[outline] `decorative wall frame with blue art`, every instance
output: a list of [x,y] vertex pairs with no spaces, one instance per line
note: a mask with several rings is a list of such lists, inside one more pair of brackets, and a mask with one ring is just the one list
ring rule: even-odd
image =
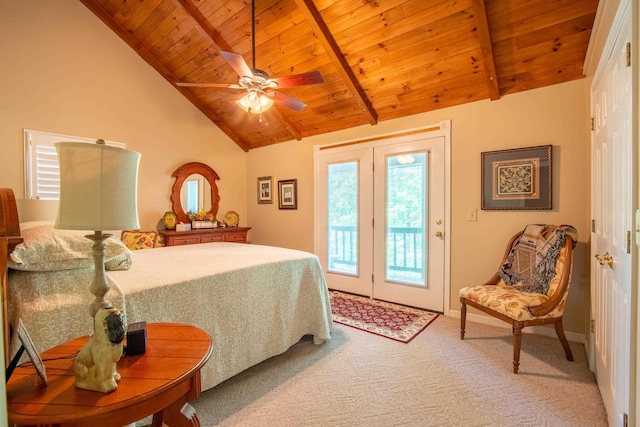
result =
[[552,145],[539,146],[486,152],[481,152],[481,210],[552,210]]

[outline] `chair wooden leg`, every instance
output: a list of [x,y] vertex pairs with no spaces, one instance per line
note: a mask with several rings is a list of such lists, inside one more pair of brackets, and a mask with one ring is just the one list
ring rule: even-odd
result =
[[521,347],[522,337],[522,326],[514,324],[512,329],[514,337],[513,342],[513,371],[516,375],[519,370],[519,363]]
[[570,346],[566,337],[563,330],[562,317],[556,319],[554,323],[555,329],[558,337],[564,349],[566,356],[567,360],[572,361],[574,360]]
[[464,299],[461,298],[461,319],[460,334],[461,340],[464,340],[466,323],[466,318],[467,306],[464,300]]

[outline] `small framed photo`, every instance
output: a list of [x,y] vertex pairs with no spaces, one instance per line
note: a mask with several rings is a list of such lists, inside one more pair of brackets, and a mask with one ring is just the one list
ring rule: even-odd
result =
[[[27,353],[43,384],[46,386],[47,382],[46,370],[43,362],[21,319],[19,319],[18,323],[17,332],[18,336],[23,348]],[[19,354],[23,354],[20,350]],[[16,358],[19,358],[18,354]]]
[[552,210],[552,145],[486,152],[481,153],[481,210]]
[[279,209],[297,209],[297,179],[287,180],[278,181],[279,201]]
[[257,200],[258,204],[272,204],[272,176],[266,176],[257,178],[257,193],[258,195]]

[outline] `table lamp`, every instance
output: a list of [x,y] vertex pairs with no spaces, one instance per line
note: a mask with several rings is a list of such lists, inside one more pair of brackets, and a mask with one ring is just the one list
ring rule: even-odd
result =
[[95,298],[89,309],[92,318],[102,308],[111,307],[110,302],[104,298],[109,288],[104,266],[105,240],[113,235],[103,232],[109,230],[135,229],[139,228],[137,209],[137,179],[140,153],[117,147],[105,145],[104,140],[98,140],[96,144],[72,142],[60,142],[55,144],[58,155],[60,170],[60,200],[55,228],[74,230],[93,230],[94,234],[85,236],[93,242],[93,255],[95,266],[94,278],[90,288]]
[[94,331],[86,345],[79,352],[74,362],[74,369],[77,388],[108,393],[116,390],[120,375],[116,370],[116,364],[122,354],[122,342],[125,332],[123,316],[105,297],[110,287],[104,268],[105,240],[113,235],[103,231],[139,228],[137,209],[137,178],[140,153],[107,145],[101,139],[95,144],[72,142],[60,142],[55,144],[60,168],[60,200],[55,228],[75,230],[93,230],[94,234],[85,236],[93,241],[92,250],[95,266],[93,280],[89,290],[95,297],[88,310],[93,319]]

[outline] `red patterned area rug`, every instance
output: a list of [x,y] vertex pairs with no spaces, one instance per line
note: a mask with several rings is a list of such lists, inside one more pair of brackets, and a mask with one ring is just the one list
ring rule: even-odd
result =
[[330,291],[330,300],[333,316],[335,322],[398,341],[408,343],[427,327],[431,322],[437,318],[438,313],[418,309],[381,301],[373,300],[367,297],[349,294],[336,291]]

